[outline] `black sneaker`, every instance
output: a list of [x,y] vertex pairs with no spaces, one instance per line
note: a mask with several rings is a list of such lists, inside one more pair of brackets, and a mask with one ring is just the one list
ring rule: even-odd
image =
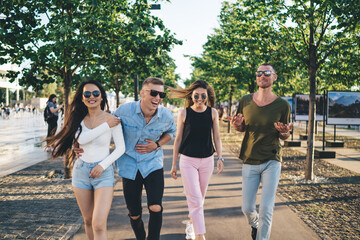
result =
[[250,227],[252,228],[251,236],[253,240],[256,240],[257,230],[258,229],[254,227]]

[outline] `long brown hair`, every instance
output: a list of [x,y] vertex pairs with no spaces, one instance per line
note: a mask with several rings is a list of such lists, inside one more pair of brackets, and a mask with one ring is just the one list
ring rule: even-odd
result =
[[196,80],[196,81],[192,83],[189,87],[185,89],[179,88],[173,89],[175,88],[170,88],[169,97],[170,98],[185,98],[185,108],[192,106],[194,103],[192,99],[192,94],[194,90],[198,88],[202,88],[207,90],[208,99],[207,102],[207,106],[212,107],[216,106],[215,105],[215,93],[212,87],[204,80]]
[[[77,139],[80,134],[82,130],[81,123],[82,121],[88,113],[88,110],[86,106],[82,101],[83,93],[84,86],[88,84],[92,84],[96,85],[99,89],[101,93],[102,100],[100,106],[103,111],[107,105],[107,109],[109,108],[105,90],[100,83],[96,81],[91,79],[81,83],[78,87],[75,94],[71,104],[68,108],[63,127],[59,132],[59,133],[46,139],[47,143],[47,147],[53,147],[52,157],[54,158],[66,155],[64,162],[66,166],[71,166],[75,156],[74,152],[72,150],[72,146]],[[79,129],[79,134],[76,134]]]

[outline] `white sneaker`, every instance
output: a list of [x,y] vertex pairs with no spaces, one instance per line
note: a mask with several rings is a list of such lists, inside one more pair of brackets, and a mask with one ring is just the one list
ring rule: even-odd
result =
[[187,222],[185,231],[186,235],[186,239],[195,239],[195,234],[193,226],[193,224],[189,222]]

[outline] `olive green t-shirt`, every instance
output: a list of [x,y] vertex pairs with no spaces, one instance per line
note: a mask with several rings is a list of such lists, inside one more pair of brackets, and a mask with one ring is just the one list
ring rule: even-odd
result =
[[252,99],[253,94],[248,94],[241,98],[237,112],[243,114],[245,121],[245,135],[242,144],[239,158],[243,160],[245,164],[258,165],[270,160],[274,160],[281,161],[281,147],[279,139],[279,133],[274,126],[274,123],[281,122],[285,124],[288,124],[290,120],[290,106],[288,102],[280,97],[276,99],[270,104],[260,107]]

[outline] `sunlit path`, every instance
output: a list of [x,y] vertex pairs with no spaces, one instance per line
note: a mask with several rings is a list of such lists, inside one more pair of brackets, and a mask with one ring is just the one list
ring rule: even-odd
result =
[[47,133],[47,127],[41,115],[32,115],[32,113],[25,112],[18,116],[13,116],[8,120],[1,119],[0,122],[1,135],[0,142],[0,177],[7,175],[32,165],[38,162],[46,160],[49,156],[41,147],[43,140]]

